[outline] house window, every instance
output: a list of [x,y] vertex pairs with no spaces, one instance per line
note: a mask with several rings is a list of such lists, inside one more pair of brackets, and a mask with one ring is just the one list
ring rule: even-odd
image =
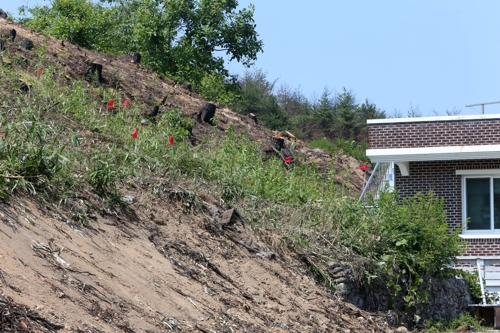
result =
[[464,176],[463,181],[463,197],[464,219],[469,219],[464,232],[493,231],[500,232],[500,175],[482,176]]

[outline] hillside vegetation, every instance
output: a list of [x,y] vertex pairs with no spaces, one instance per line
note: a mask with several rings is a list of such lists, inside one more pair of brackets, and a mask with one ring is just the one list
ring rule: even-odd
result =
[[367,161],[364,152],[367,147],[367,119],[386,118],[386,113],[367,99],[363,103],[359,103],[354,93],[345,89],[337,94],[326,87],[319,98],[306,98],[299,89],[293,90],[283,82],[278,89],[275,81],[269,81],[264,70],[249,70],[241,77],[229,73],[225,64],[227,60],[241,63],[249,68],[263,50],[264,43],[259,38],[256,25],[253,19],[254,7],[240,8],[237,1],[221,1],[217,0],[195,1],[176,0],[167,2],[143,0],[109,0],[98,2],[90,0],[55,0],[48,6],[21,7],[21,13],[26,15],[20,21],[27,26],[36,30],[96,51],[117,54],[126,54],[130,51],[139,52],[142,64],[159,75],[180,83],[186,83],[206,100],[214,101],[246,115],[252,113],[258,116],[265,126],[274,130],[290,130],[299,138],[307,141],[310,145],[336,153],[340,152]]
[[[11,29],[18,31],[15,41],[5,38],[1,54],[0,91],[0,209],[1,301],[36,308],[45,321],[28,316],[11,319],[18,325],[28,325],[33,331],[50,321],[56,329],[85,332],[116,331],[180,331],[221,332],[322,331],[391,332],[384,314],[370,314],[343,302],[336,295],[336,277],[327,269],[330,261],[353,269],[352,277],[367,284],[380,278],[393,287],[394,300],[405,299],[396,309],[410,313],[426,300],[416,293],[423,275],[444,274],[442,267],[460,253],[461,245],[456,235],[448,235],[442,203],[431,194],[408,200],[400,206],[396,193],[387,193],[376,207],[368,208],[356,201],[364,180],[356,159],[309,147],[301,141],[285,141],[294,158],[291,165],[284,165],[282,156],[272,149],[272,131],[250,118],[219,106],[213,124],[197,121],[206,102],[195,93],[174,85],[126,57],[99,53],[31,31],[0,18],[3,36]],[[103,63],[103,81],[82,78],[90,63]],[[21,46],[20,41],[29,38],[36,44],[31,51]],[[156,104],[160,108],[157,117],[146,117]]]

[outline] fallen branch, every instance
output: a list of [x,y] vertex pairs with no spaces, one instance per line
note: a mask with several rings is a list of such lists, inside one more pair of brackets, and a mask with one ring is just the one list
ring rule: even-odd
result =
[[2,331],[24,332],[28,331],[30,332],[34,331],[29,327],[34,325],[41,326],[53,332],[59,329],[63,329],[65,326],[61,324],[54,323],[40,316],[36,311],[30,310],[25,305],[13,302],[12,298],[4,297],[0,299],[0,327]]

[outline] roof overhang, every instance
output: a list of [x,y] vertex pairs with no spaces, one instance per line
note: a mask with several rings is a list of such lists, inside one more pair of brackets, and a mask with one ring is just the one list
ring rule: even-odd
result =
[[410,148],[375,149],[368,149],[366,152],[366,156],[370,158],[372,162],[402,162],[425,161],[461,160],[480,159],[500,159],[500,145],[482,145],[480,146],[460,146],[438,147]]
[[500,119],[500,114],[483,114],[479,115],[470,115],[448,116],[442,116],[424,117],[402,118],[395,118],[373,119],[367,119],[367,125],[391,124],[398,123],[407,123],[430,122],[457,121],[483,120],[488,119]]
[[500,145],[483,145],[479,146],[460,146],[438,147],[410,148],[373,149],[368,149],[365,156],[369,157],[372,162],[394,162],[401,167],[408,167],[408,162],[425,161],[469,160],[480,159],[500,159]]

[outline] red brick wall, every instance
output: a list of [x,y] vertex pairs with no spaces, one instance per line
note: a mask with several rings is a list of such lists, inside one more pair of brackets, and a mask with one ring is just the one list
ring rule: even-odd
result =
[[[437,196],[444,199],[444,207],[447,212],[447,220],[451,229],[462,228],[462,218],[461,176],[456,174],[455,170],[480,169],[500,169],[500,160],[468,160],[464,161],[440,161],[418,162],[409,162],[410,176],[402,176],[396,165],[396,189],[400,191],[401,198],[412,196],[420,192],[426,193],[431,190],[435,192]],[[500,255],[500,239],[476,239],[472,240],[468,240],[469,246],[466,255]]]
[[454,146],[469,145],[485,145],[500,144],[500,119],[477,119],[473,120],[436,121],[426,122],[409,122],[395,123],[369,124],[369,145],[370,149],[394,148],[409,148],[432,147]]
[[500,256],[500,239],[496,239],[467,239],[468,244],[466,253],[463,255],[472,256]]

